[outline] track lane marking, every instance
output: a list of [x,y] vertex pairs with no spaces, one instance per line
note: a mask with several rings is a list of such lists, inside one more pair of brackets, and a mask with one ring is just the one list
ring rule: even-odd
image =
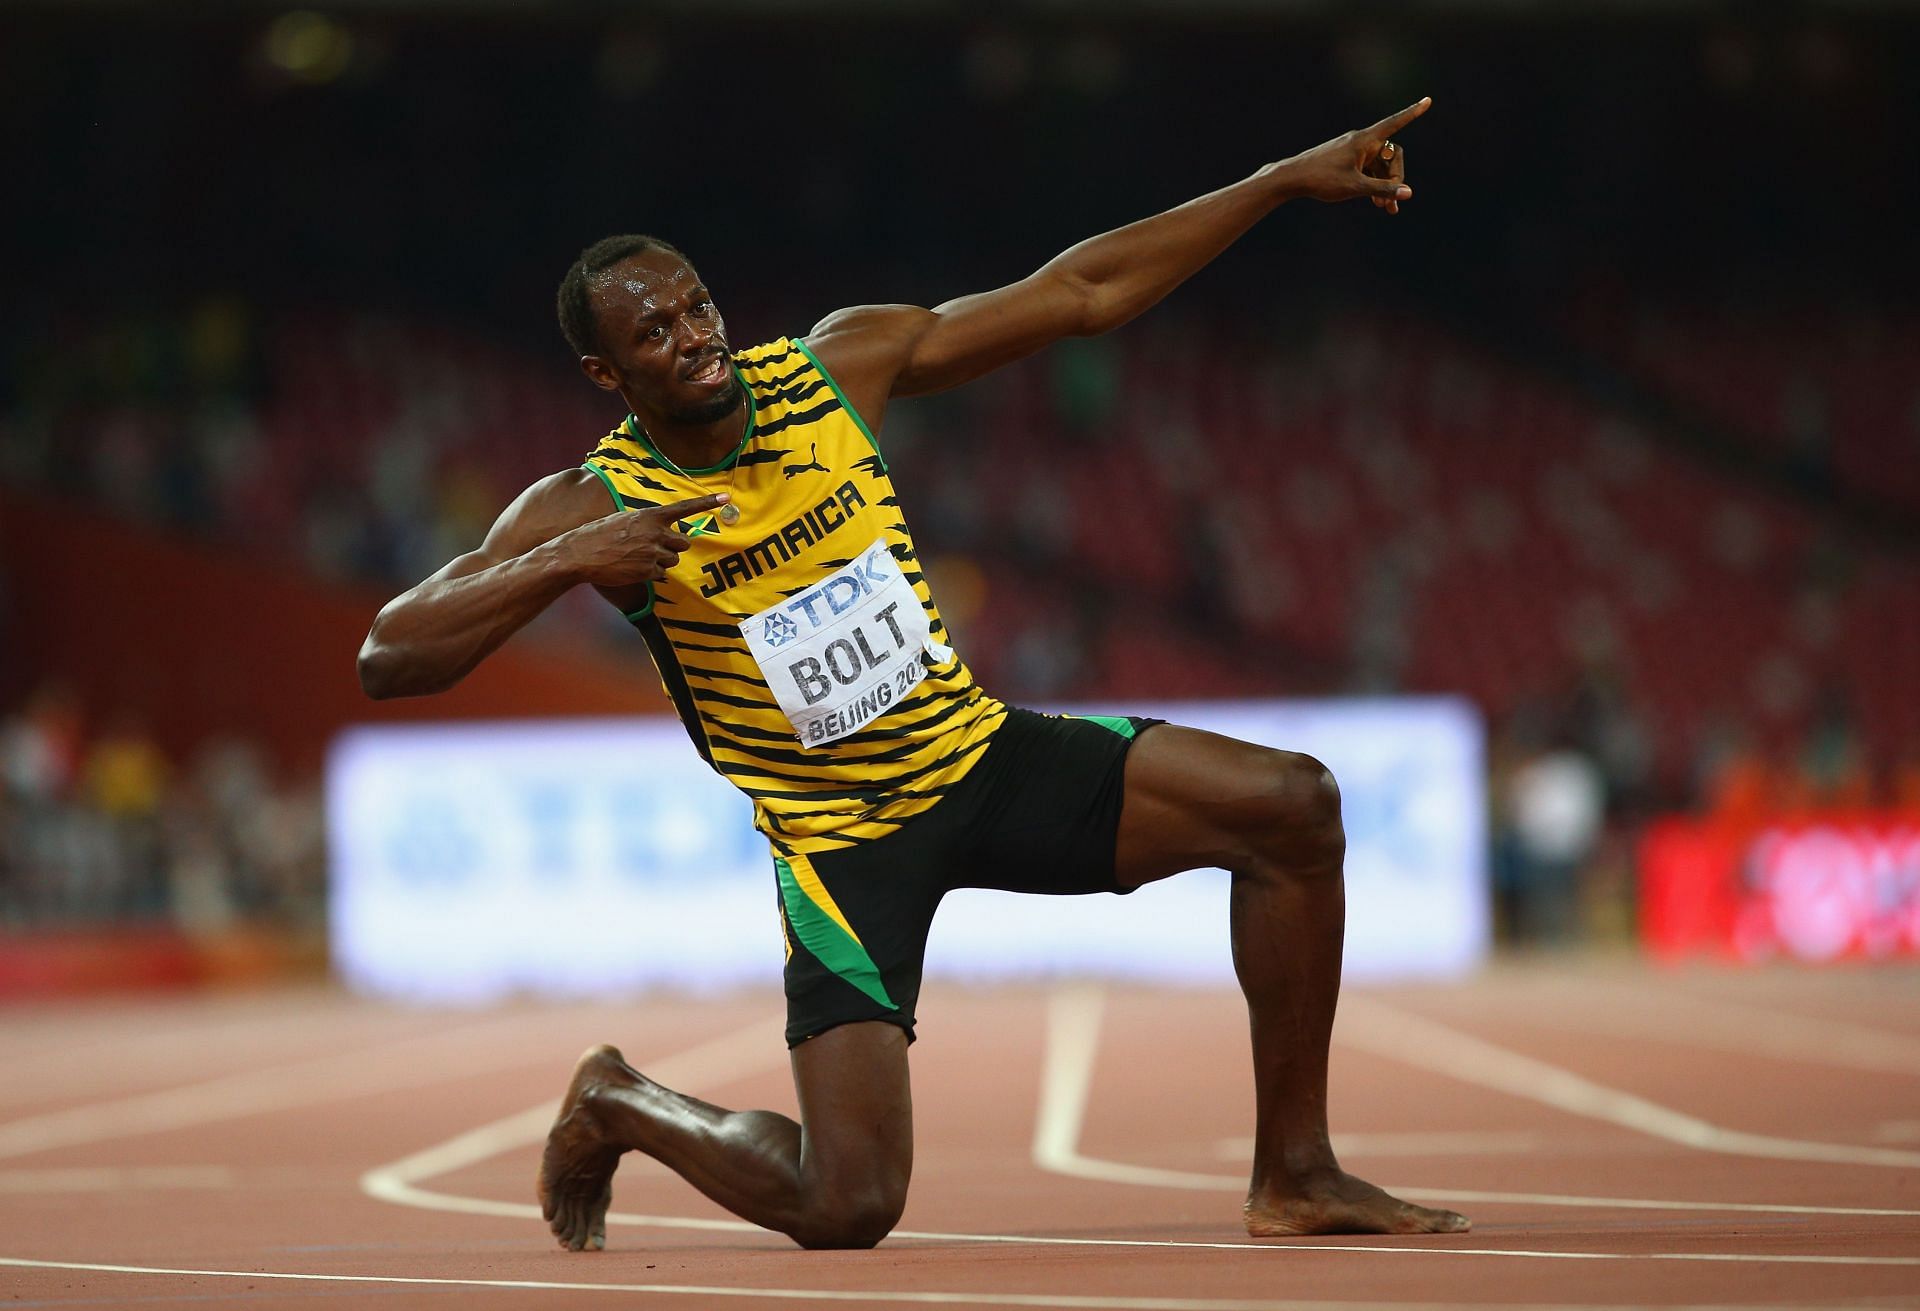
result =
[[413,1036],[369,1048],[260,1069],[246,1070],[204,1081],[86,1104],[0,1123],[0,1159],[207,1124],[330,1101],[420,1087],[527,1064],[531,1059],[523,1044],[476,1041],[476,1035],[489,1038],[502,1028],[525,1030],[522,1016],[510,1021],[485,1021]]
[[[1630,983],[1606,982],[1598,984],[1632,1003],[1602,1015],[1557,1011],[1556,1023],[1583,1031],[1764,1057],[1800,1063],[1903,1075],[1920,1075],[1920,1038],[1839,1019],[1820,1020],[1689,993],[1658,993]],[[1671,1024],[1661,1025],[1636,1019],[1654,1006],[1671,1018],[1677,998],[1680,1007],[1725,1028],[1709,1030],[1690,1025],[1685,1040],[1676,1037]],[[1583,983],[1581,988],[1591,994],[1592,983]]]
[[[1635,1253],[1417,1246],[1409,1244],[1328,1243],[1322,1240],[1211,1242],[894,1230],[887,1241],[1149,1249],[1191,1249],[1294,1254],[1325,1252],[1414,1255],[1484,1256],[1560,1260],[1652,1260],[1694,1262],[1920,1266],[1920,1257],[1860,1257],[1813,1255],[1758,1256],[1736,1253]],[[558,1103],[547,1103],[492,1122],[362,1175],[361,1187],[370,1197],[416,1208],[534,1221],[543,1219],[536,1204],[444,1193],[420,1187],[424,1181],[543,1139]],[[1101,991],[1085,986],[1057,991],[1050,1012],[1044,1083],[1058,1083],[1068,1096],[1044,1099],[1036,1127],[1035,1160],[1039,1162],[1041,1137],[1049,1135],[1058,1149],[1064,1131],[1073,1135],[1063,1146],[1075,1154],[1098,1032]],[[688,1091],[766,1069],[770,1035],[779,1027],[772,1021],[754,1024],[650,1065],[650,1076]],[[771,1231],[739,1219],[643,1215],[609,1211],[607,1222],[624,1226],[770,1235]],[[1063,997],[1091,1010],[1091,1023],[1063,1035],[1057,1016]],[[1077,1092],[1056,1070],[1056,1050],[1063,1045],[1082,1056]],[[1626,1204],[1661,1209],[1728,1209],[1715,1204],[1671,1204],[1633,1200]],[[1081,1158],[1092,1165],[1155,1174],[1162,1172]],[[1218,1187],[1222,1176],[1194,1175],[1206,1188]],[[1049,1120],[1066,1120],[1064,1128],[1048,1129]],[[1593,1205],[1594,1199],[1569,1199],[1569,1204]],[[1004,1305],[1056,1305],[1014,1301]],[[1126,1303],[1097,1302],[1090,1305],[1121,1306]]]
[[[1187,1171],[1107,1160],[1083,1154],[1079,1146],[1093,1080],[1104,1007],[1104,993],[1097,985],[1077,984],[1059,988],[1050,997],[1039,1106],[1031,1152],[1035,1164],[1045,1171],[1103,1182],[1165,1188],[1245,1192],[1246,1177]],[[1641,1210],[1907,1217],[1920,1216],[1920,1210],[1909,1209],[1714,1202],[1422,1188],[1385,1185],[1390,1191],[1418,1202],[1470,1202]]]
[[1344,1024],[1335,1037],[1345,1045],[1428,1071],[1702,1151],[1764,1159],[1902,1168],[1920,1167],[1920,1151],[1814,1141],[1728,1129],[1627,1092],[1591,1081],[1569,1070],[1515,1052],[1453,1028],[1369,998],[1355,998],[1342,1009]]
[[[1436,1131],[1399,1133],[1395,1132],[1332,1133],[1332,1146],[1339,1157],[1507,1155],[1537,1153],[1549,1147],[1544,1133],[1513,1131]],[[1213,1148],[1216,1158],[1245,1163],[1251,1159],[1255,1141],[1248,1136],[1221,1139]]]

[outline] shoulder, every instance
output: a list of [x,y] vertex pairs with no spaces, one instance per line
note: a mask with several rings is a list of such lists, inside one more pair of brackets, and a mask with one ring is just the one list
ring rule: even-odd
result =
[[514,518],[529,532],[537,534],[546,529],[543,541],[623,508],[600,475],[584,466],[548,474],[525,489],[508,508],[506,515]]
[[827,315],[809,331],[803,342],[831,369],[833,363],[825,357],[885,347],[891,342],[909,346],[936,318],[934,311],[918,306],[903,304],[875,304],[844,308]]
[[488,564],[519,556],[572,530],[607,516],[614,510],[608,492],[593,472],[583,467],[549,474],[524,490],[499,515],[479,548],[462,559]]
[[857,306],[839,310],[822,319],[805,337],[802,345],[871,418],[876,418],[893,392],[895,382],[913,358],[917,345],[938,317],[933,311],[918,306],[899,304]]

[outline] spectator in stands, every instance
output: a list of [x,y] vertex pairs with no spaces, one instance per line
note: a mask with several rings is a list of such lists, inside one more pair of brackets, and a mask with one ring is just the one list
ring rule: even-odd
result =
[[1505,812],[1511,825],[1511,885],[1507,888],[1516,940],[1529,945],[1564,945],[1581,929],[1581,876],[1599,843],[1606,809],[1605,783],[1600,768],[1590,756],[1562,742],[1521,763],[1506,782]]
[[159,914],[164,904],[160,817],[171,773],[156,744],[132,715],[122,715],[90,745],[81,769],[82,798],[91,823],[101,829],[105,841],[106,886],[103,890],[104,913],[145,918]]

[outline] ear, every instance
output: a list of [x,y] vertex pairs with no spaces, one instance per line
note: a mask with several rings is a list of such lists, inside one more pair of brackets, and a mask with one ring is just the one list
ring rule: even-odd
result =
[[619,387],[619,380],[605,360],[598,356],[588,355],[580,358],[579,363],[582,371],[595,386],[605,391],[617,391]]

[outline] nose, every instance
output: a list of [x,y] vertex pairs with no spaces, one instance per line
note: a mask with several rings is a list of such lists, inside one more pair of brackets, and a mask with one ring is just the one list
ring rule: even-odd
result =
[[692,356],[706,351],[715,339],[716,331],[713,324],[696,322],[691,315],[684,315],[677,320],[675,328],[677,348],[684,356]]

